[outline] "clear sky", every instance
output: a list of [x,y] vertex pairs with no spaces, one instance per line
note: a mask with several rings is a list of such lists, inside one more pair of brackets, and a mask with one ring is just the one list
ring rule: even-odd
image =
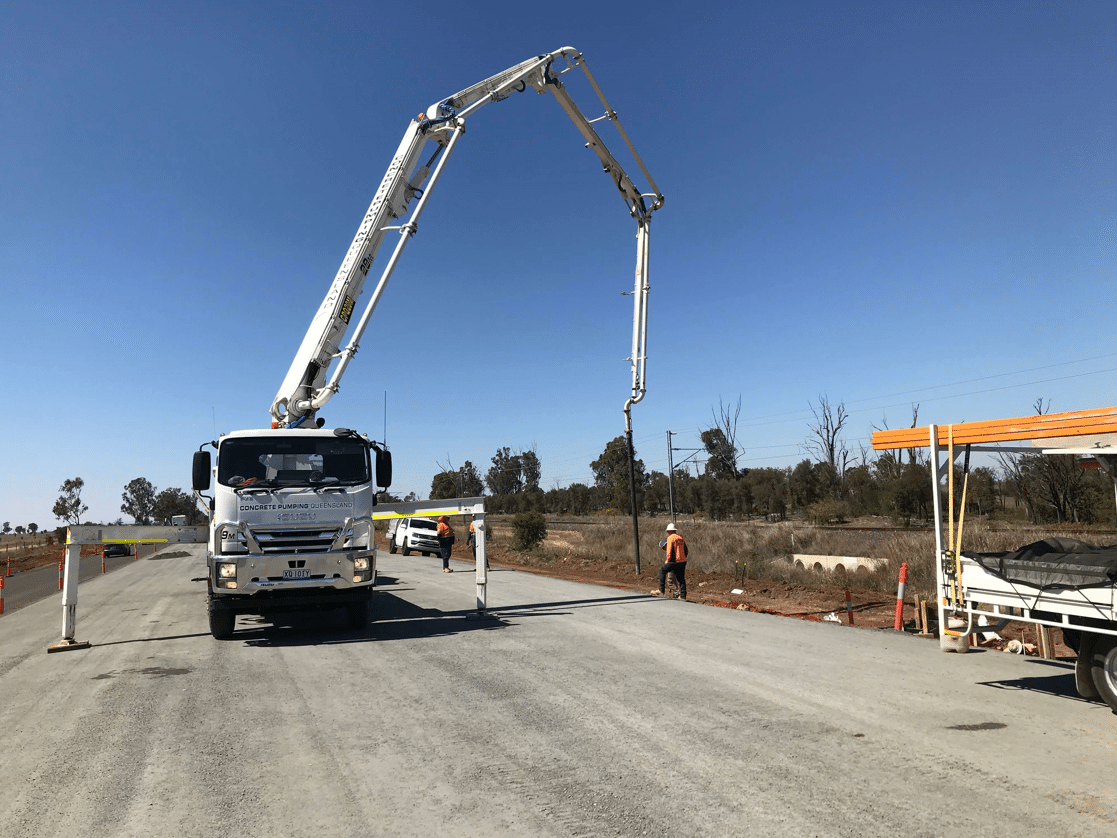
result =
[[[7,2],[0,14],[0,341],[7,385],[0,523],[58,525],[50,511],[65,478],[82,476],[90,521],[118,518],[124,484],[136,477],[188,489],[191,453],[217,433],[266,425],[270,403],[411,118],[432,103],[531,56],[569,45],[580,49],[667,200],[652,222],[648,395],[633,411],[636,451],[649,470],[667,471],[667,430],[680,448],[696,447],[719,402],[743,401],[738,429],[746,468],[798,463],[820,394],[848,407],[847,446],[868,447],[873,426],[907,426],[918,403],[920,425],[1026,415],[1040,397],[1056,412],[1117,404],[1117,350],[1110,330],[1117,235],[1117,4],[1110,2],[451,3],[289,2]],[[556,101],[529,93],[487,106],[471,118],[336,397],[322,412],[328,426],[350,426],[387,440],[395,456],[395,492],[427,495],[435,471],[470,460],[484,473],[498,447],[538,450],[545,488],[592,481],[589,464],[623,428],[628,394],[635,223]],[[587,85],[570,83],[575,98],[591,116],[599,109]]]

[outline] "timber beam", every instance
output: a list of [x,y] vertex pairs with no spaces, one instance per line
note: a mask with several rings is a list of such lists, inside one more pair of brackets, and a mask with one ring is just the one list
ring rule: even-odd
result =
[[[938,445],[946,446],[951,432],[954,445],[989,443],[1084,436],[1117,433],[1117,406],[1090,410],[986,421],[970,422],[937,426]],[[879,431],[872,434],[872,445],[875,450],[925,448],[930,446],[930,426],[921,427]]]

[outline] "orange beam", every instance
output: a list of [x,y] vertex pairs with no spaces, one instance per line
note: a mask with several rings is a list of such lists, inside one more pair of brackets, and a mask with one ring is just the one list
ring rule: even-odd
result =
[[[953,424],[953,441],[955,445],[1003,442],[1110,433],[1117,433],[1117,407],[987,421]],[[923,427],[878,431],[872,435],[872,447],[877,450],[930,447],[930,431],[928,426]],[[937,430],[938,444],[944,446],[948,443],[948,425],[938,425]]]

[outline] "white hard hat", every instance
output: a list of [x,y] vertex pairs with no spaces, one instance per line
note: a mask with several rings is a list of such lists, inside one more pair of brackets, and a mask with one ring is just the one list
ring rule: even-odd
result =
[[666,531],[669,532],[677,532],[677,529],[674,523],[669,523],[666,527]]

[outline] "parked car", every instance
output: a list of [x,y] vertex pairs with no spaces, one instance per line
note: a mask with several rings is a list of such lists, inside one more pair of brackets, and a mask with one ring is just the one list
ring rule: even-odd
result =
[[394,554],[398,551],[407,556],[414,552],[419,552],[426,556],[439,554],[439,545],[437,537],[437,521],[427,518],[395,518],[389,524],[388,529],[389,553]]
[[119,556],[129,556],[133,555],[133,546],[129,544],[114,544],[105,544],[103,547],[103,555],[105,558]]

